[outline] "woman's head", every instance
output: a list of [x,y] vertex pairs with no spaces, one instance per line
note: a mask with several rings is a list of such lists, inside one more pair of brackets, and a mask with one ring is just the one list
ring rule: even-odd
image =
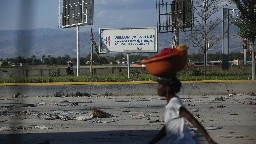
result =
[[160,96],[166,96],[167,93],[170,94],[174,95],[180,91],[182,85],[181,83],[176,76],[175,74],[174,76],[173,76],[169,78],[162,78],[160,77],[157,79],[158,83],[157,90],[157,94]]

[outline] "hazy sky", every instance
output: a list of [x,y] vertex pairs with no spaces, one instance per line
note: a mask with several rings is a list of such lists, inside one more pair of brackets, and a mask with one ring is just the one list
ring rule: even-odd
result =
[[[132,27],[155,27],[157,22],[156,0],[95,0],[94,19],[94,29],[98,31],[98,28],[109,28]],[[0,30],[14,30],[23,29],[46,28],[58,28],[58,0],[0,0],[1,3],[0,8]],[[81,31],[89,30],[91,26],[82,26]],[[224,0],[223,4],[224,3],[229,0]],[[165,0],[163,1],[169,1]]]

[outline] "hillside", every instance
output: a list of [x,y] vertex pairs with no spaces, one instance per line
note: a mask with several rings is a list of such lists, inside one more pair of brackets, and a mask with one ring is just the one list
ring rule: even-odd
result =
[[[32,30],[5,30],[0,31],[0,58],[4,59],[7,58],[20,56],[25,57],[30,57],[34,55],[38,58],[42,57],[42,55],[56,57],[60,56],[69,55],[72,57],[76,57],[76,31],[67,29],[68,30],[58,29],[36,29]],[[90,32],[80,32],[80,56],[83,57],[87,56],[89,54],[90,36],[89,38]],[[169,34],[159,34],[158,39],[159,46],[159,50],[163,49],[162,48],[171,46],[172,34],[168,33]],[[230,33],[231,38],[230,39],[230,52],[236,52],[241,50],[241,38],[234,38]],[[221,53],[221,47],[222,43],[221,41],[209,52],[214,53]],[[99,37],[98,32],[94,32],[94,38],[98,43]],[[196,53],[198,52],[195,48],[190,48],[188,53]],[[183,43],[184,34],[180,33],[180,42]],[[236,31],[233,27],[231,33],[235,33]]]

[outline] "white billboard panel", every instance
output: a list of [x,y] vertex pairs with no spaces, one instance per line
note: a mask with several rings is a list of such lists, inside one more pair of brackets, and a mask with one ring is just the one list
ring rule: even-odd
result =
[[153,52],[157,52],[158,48],[157,47],[157,28],[127,28],[113,29],[101,28],[99,29],[100,35],[100,44],[99,53],[110,53],[114,52],[131,53],[137,53],[144,52],[142,53]]

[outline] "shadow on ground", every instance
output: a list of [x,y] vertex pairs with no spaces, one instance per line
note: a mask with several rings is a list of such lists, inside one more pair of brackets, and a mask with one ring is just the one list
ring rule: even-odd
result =
[[[1,134],[0,137],[0,144],[147,144],[158,132],[158,130],[118,130],[116,131],[107,131],[85,132],[69,132],[47,133],[39,133],[13,134]],[[165,138],[158,142],[158,144],[163,144],[167,143]],[[200,137],[196,138],[199,143],[203,142]]]

